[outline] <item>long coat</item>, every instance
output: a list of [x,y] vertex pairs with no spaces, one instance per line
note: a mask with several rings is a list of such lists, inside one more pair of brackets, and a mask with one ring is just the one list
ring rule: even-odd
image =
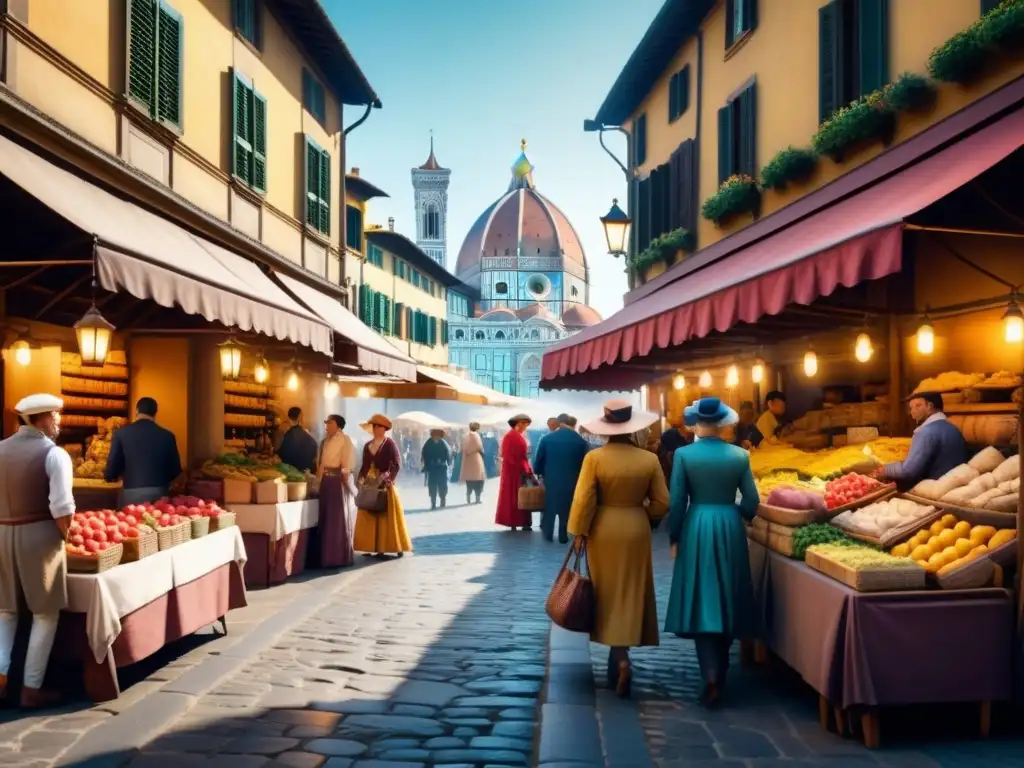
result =
[[[747,451],[717,438],[706,437],[675,452],[671,481],[670,541],[678,546],[668,607],[666,613],[665,630],[687,638],[706,633],[723,634],[731,638],[751,636],[756,620],[747,542],[743,518],[753,519],[759,500]],[[736,503],[737,490],[742,495],[740,504]]]
[[528,456],[528,447],[525,437],[513,428],[503,437],[501,453],[501,470],[498,503],[495,520],[496,524],[512,527],[531,525],[532,519],[531,513],[520,508],[518,502],[518,492],[523,482],[523,476],[531,472]]
[[622,443],[610,443],[586,454],[575,490],[568,527],[569,534],[587,537],[587,553],[596,597],[596,615],[591,640],[609,646],[628,647],[658,645],[659,637],[651,548],[651,523],[663,518],[668,509],[669,497],[663,473],[656,455],[633,445]]
[[545,489],[545,515],[568,516],[571,507],[578,478],[589,447],[585,440],[573,430],[568,428],[561,428],[541,438],[534,462],[534,470],[537,475],[543,476]]
[[483,482],[486,478],[486,471],[484,461],[484,449],[483,442],[479,434],[475,432],[469,432],[462,441],[461,462],[459,477],[459,482]]

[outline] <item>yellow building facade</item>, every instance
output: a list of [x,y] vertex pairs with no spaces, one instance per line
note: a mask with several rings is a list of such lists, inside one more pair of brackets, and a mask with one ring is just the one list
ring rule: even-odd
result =
[[5,90],[0,101],[0,125],[110,184],[232,248],[301,277],[344,299],[345,253],[343,105],[379,106],[379,101],[316,0],[88,0],[11,0],[0,5],[0,49]]
[[[1024,62],[1008,56],[964,85],[928,78],[931,54],[998,4],[998,0],[816,0],[707,0],[697,3],[667,0],[597,113],[597,124],[622,127],[629,133],[630,207],[633,229],[630,258],[635,260],[631,288],[639,288],[694,251],[699,251],[788,206],[1024,75]],[[871,99],[906,73],[923,76],[933,89],[933,100],[924,108],[899,111],[890,132],[883,140],[862,142],[838,157],[817,153],[811,172],[779,189],[764,183],[764,169],[786,148],[813,150],[818,127],[838,109],[858,100]],[[758,185],[759,200],[754,210],[714,220],[702,215],[702,209],[728,177],[749,175]],[[668,258],[653,257],[648,249],[655,238],[681,228],[690,234],[683,247]]]

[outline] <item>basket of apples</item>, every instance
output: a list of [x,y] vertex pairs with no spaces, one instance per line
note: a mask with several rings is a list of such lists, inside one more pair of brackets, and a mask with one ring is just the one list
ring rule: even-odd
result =
[[192,538],[196,538],[235,524],[235,515],[220,508],[216,501],[201,498],[194,496],[177,496],[169,499],[169,504],[173,505],[177,514],[186,516],[192,521]]
[[191,538],[191,521],[186,517],[180,517],[168,503],[157,502],[153,505],[146,505],[146,510],[142,518],[145,523],[156,530],[158,538],[158,545],[159,551],[164,551],[178,545],[188,542]]
[[856,509],[871,503],[884,500],[894,495],[897,489],[894,484],[882,483],[871,477],[851,472],[829,481],[826,485],[824,499],[830,518],[848,510]]
[[127,505],[124,509],[116,513],[117,526],[123,537],[124,553],[122,559],[123,563],[137,561],[156,553],[159,549],[157,532],[141,520],[147,510],[146,505]]
[[65,545],[67,568],[69,572],[82,573],[100,573],[120,564],[123,554],[123,534],[118,530],[116,517],[112,513],[88,511],[74,515],[70,524]]

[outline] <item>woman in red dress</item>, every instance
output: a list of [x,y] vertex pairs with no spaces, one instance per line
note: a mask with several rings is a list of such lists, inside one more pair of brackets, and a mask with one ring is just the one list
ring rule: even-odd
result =
[[509,527],[514,531],[521,527],[525,530],[532,530],[532,512],[521,510],[518,501],[518,492],[523,483],[524,476],[534,476],[528,460],[528,444],[523,434],[532,421],[526,414],[519,414],[510,419],[508,423],[512,429],[503,438],[501,452],[501,468],[498,505],[495,520],[496,524]]

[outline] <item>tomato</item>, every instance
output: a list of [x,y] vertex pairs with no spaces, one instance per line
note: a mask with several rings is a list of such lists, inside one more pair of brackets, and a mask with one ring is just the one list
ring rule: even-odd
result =
[[126,538],[139,538],[139,529],[135,527],[130,527],[125,531],[124,536]]
[[92,554],[97,553],[100,549],[99,542],[93,540],[89,540],[85,542],[85,547],[88,552]]
[[72,535],[70,538],[70,542],[74,545],[79,547],[84,545],[84,540],[83,536],[79,535]]
[[111,535],[111,539],[112,543],[120,543],[124,541],[124,537],[120,531],[115,530]]

